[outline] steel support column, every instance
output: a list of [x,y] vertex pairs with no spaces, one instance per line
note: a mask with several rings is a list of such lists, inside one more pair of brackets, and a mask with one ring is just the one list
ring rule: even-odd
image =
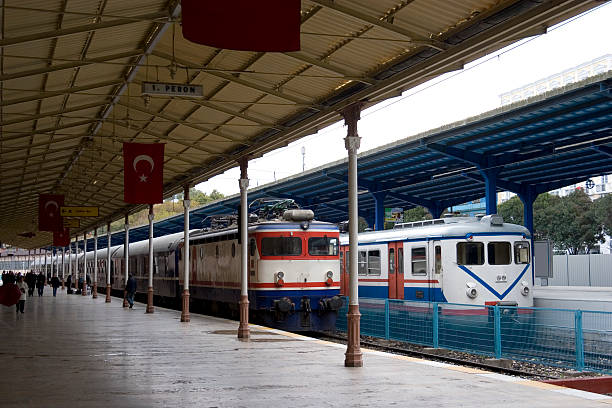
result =
[[375,204],[375,211],[374,220],[375,218],[374,226],[376,231],[380,231],[384,230],[385,217],[385,213],[384,200],[387,194],[386,192],[374,192],[376,193],[371,193],[374,198]]
[[150,204],[148,217],[149,223],[149,269],[148,284],[147,297],[147,305],[145,313],[154,313],[153,296],[153,270],[154,266],[153,251],[153,221],[154,219],[153,206],[154,205]]
[[533,206],[534,202],[537,197],[536,189],[532,186],[527,186],[524,191],[518,194],[521,201],[522,201],[524,208],[523,217],[524,215],[524,226],[530,231],[531,255],[532,285],[535,284],[535,274],[533,258],[534,256],[534,233],[533,210]]
[[190,297],[189,290],[190,268],[189,236],[189,209],[190,205],[189,186],[187,185],[184,189],[184,198],[183,202],[184,208],[184,243],[183,248],[184,252],[183,254],[184,276],[183,275],[184,285],[182,297],[182,305],[181,322],[190,322],[189,305]]
[[62,259],[61,263],[62,267],[62,274],[61,287],[63,291],[65,288],[65,247],[62,247]]
[[350,253],[349,257],[350,261],[349,304],[347,318],[348,333],[347,346],[347,350],[345,354],[345,366],[350,367],[363,367],[362,353],[360,349],[360,318],[358,298],[358,278],[357,274],[358,256],[358,201],[357,154],[360,144],[360,138],[357,131],[357,124],[360,117],[361,104],[354,104],[344,109],[341,113],[345,119],[345,123],[348,127],[347,136],[345,139],[345,146],[348,152],[348,176],[349,194],[348,198],[349,208],[349,247]]
[[124,223],[125,232],[124,253],[124,291],[123,308],[128,307],[127,296],[127,284],[129,277],[129,228],[128,215],[126,213]]
[[106,272],[106,294],[105,303],[111,303],[111,274],[112,270],[111,261],[111,224],[109,221],[107,224],[107,249]]
[[75,236],[75,243],[74,241],[75,247],[75,253],[73,271],[74,272],[73,279],[73,283],[75,290],[75,292],[78,288],[78,274],[79,276],[78,269],[78,236],[79,235]]
[[83,237],[84,248],[83,257],[83,275],[82,292],[82,296],[86,296],[87,294],[87,265],[86,261],[87,249],[87,243],[86,232],[84,232]]
[[497,176],[500,170],[498,169],[489,169],[485,170],[480,171],[485,181],[485,190],[486,210],[486,214],[488,215],[497,213],[497,197],[496,184]]
[[94,248],[93,269],[93,273],[92,292],[92,296],[95,300],[98,296],[97,289],[97,282],[98,260],[98,244],[97,227],[95,227],[94,230]]
[[249,183],[247,168],[248,168],[248,159],[245,157],[239,160],[241,173],[239,182],[240,194],[240,217],[241,263],[241,293],[239,305],[240,315],[240,322],[238,330],[238,338],[243,339],[250,339],[249,317],[248,282],[248,219],[247,196],[247,191]]
[[427,209],[430,213],[431,214],[433,219],[438,219],[440,218],[442,213],[444,210],[444,208],[440,208],[440,206],[436,205],[434,206],[427,207]]

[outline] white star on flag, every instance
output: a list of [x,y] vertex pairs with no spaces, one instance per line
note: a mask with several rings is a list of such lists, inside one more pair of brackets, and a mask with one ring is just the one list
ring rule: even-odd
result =
[[144,174],[140,176],[140,181],[143,182],[147,182],[147,176],[145,176]]

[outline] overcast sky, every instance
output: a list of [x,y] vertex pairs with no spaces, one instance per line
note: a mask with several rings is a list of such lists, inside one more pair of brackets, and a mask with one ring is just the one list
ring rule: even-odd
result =
[[[420,86],[407,91],[400,97],[383,102],[363,112],[358,127],[359,134],[362,138],[360,152],[364,151],[497,108],[501,106],[500,95],[504,93],[597,58],[612,52],[612,4],[606,4],[588,13],[549,29],[547,34],[527,39],[467,65],[463,70],[444,75]],[[343,139],[346,135],[346,129],[341,121],[312,135],[249,162],[250,187],[255,187],[302,172],[302,147],[305,148],[305,170],[347,157]],[[209,193],[215,189],[226,195],[239,193],[238,182],[239,170],[235,168],[196,186],[200,190]]]

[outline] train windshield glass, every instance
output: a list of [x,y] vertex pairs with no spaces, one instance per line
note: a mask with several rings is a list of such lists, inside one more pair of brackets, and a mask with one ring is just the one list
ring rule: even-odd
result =
[[261,248],[262,256],[298,256],[302,254],[302,240],[298,237],[264,237],[261,241]]
[[530,261],[529,243],[525,242],[516,242],[515,245],[515,263],[518,264],[528,264]]
[[325,236],[323,237],[313,237],[308,239],[308,251],[310,255],[317,256],[334,256],[338,255],[338,238],[330,238]]
[[484,265],[484,244],[481,242],[458,242],[457,245],[457,263],[460,265]]
[[507,265],[511,263],[511,246],[509,242],[491,242],[487,244],[488,262],[489,265]]

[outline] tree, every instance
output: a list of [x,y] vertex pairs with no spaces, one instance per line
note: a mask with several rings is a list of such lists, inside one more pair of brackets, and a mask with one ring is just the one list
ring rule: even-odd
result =
[[412,222],[416,221],[429,220],[433,218],[426,208],[419,206],[415,207],[404,211],[403,220],[405,222]]
[[504,222],[520,225],[524,225],[524,219],[523,215],[524,207],[522,202],[517,195],[502,203],[497,206],[497,213],[503,217]]
[[597,224],[601,227],[603,232],[607,235],[612,235],[612,194],[608,194],[594,201],[591,210],[593,212],[592,217],[596,220]]

